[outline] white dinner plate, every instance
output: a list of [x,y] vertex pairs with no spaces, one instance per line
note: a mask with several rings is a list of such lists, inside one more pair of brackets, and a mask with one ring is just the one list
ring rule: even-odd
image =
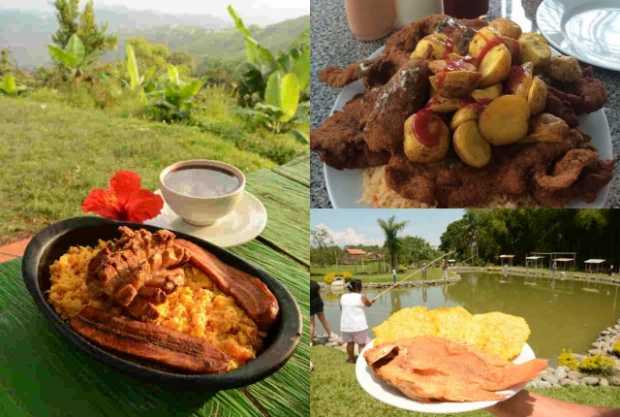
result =
[[[251,193],[244,190],[244,194],[233,211],[212,225],[202,227],[189,224],[184,221],[164,202],[164,206],[159,216],[144,223],[151,225],[188,234],[203,239],[221,247],[237,246],[252,240],[261,234],[267,223],[267,212],[263,204]],[[159,189],[156,193],[161,195]]]
[[[361,387],[370,395],[376,399],[394,407],[410,411],[424,413],[447,414],[468,412],[488,408],[500,401],[455,402],[442,402],[426,403],[420,402],[410,399],[396,389],[390,386],[376,377],[372,369],[367,363],[363,354],[374,345],[374,339],[373,342],[369,343],[359,355],[356,364],[356,378]],[[528,344],[525,344],[519,356],[513,360],[513,364],[520,364],[536,358],[534,352]],[[504,401],[512,397],[524,388],[526,384],[523,384],[498,393],[505,396]]]
[[[347,170],[338,170],[323,164],[326,187],[329,198],[334,208],[371,208],[366,204],[360,202],[363,191],[363,170],[359,169]],[[604,112],[600,110],[580,117],[580,129],[592,137],[592,144],[597,150],[601,159],[608,160],[613,158],[612,142],[608,122]],[[366,90],[362,81],[357,81],[344,87],[337,98],[330,114],[342,109],[347,102],[357,95],[362,93]],[[568,204],[567,208],[600,208],[604,207],[609,190],[609,183],[600,190],[596,200],[589,204],[582,201],[575,201]],[[377,58],[383,51],[383,46],[370,55],[369,59]]]
[[616,0],[544,0],[538,8],[536,18],[539,29],[548,41],[557,49],[567,55],[571,55],[586,63],[612,70],[620,71],[620,1]]

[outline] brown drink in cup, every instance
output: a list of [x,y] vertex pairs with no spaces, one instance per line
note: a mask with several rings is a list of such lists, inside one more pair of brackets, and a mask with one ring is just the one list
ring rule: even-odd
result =
[[351,31],[356,38],[363,41],[368,41],[380,39],[390,33],[395,27],[396,15],[395,0],[345,0],[345,5],[348,22]]
[[458,18],[476,18],[487,13],[489,8],[489,0],[443,0],[444,14],[446,14]]

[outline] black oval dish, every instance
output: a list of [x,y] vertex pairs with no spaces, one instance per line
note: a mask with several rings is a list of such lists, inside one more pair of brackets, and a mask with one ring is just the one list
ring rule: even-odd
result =
[[133,375],[157,382],[186,383],[199,384],[214,390],[234,388],[248,385],[264,378],[278,370],[290,357],[298,344],[302,329],[302,322],[299,307],[291,294],[279,281],[227,251],[200,239],[180,233],[174,232],[178,236],[193,242],[206,249],[228,264],[256,276],[268,286],[278,301],[280,309],[279,319],[265,340],[265,348],[256,358],[238,369],[222,374],[188,374],[172,371],[151,363],[113,352],[100,347],[73,331],[69,324],[60,317],[48,302],[46,294],[50,287],[49,266],[73,245],[84,245],[95,246],[100,239],[107,240],[120,236],[116,228],[121,225],[155,231],[160,228],[146,225],[116,222],[94,217],[83,217],[70,219],[51,225],[36,235],[28,245],[22,263],[23,276],[26,285],[39,308],[58,330],[78,347],[103,362]]

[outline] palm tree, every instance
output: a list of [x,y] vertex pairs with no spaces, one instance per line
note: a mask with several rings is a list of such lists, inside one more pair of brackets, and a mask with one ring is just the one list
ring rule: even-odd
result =
[[379,225],[383,231],[385,236],[384,249],[386,249],[390,257],[390,261],[391,269],[393,270],[397,269],[398,257],[401,247],[401,243],[397,235],[404,229],[408,222],[397,222],[394,215],[387,220],[381,219],[377,220]]

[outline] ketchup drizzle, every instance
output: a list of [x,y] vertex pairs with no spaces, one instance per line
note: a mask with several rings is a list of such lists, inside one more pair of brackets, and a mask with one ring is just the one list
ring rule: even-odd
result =
[[413,130],[416,137],[422,144],[428,147],[436,147],[439,143],[439,138],[433,134],[430,130],[430,126],[433,120],[434,115],[432,111],[428,107],[424,107],[424,108],[418,111],[415,115],[413,123]]

